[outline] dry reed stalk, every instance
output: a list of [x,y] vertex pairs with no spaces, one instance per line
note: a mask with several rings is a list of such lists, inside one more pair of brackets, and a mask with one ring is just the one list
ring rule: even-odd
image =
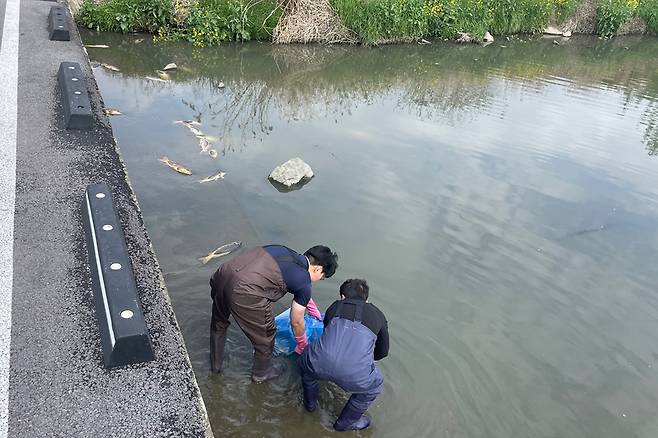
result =
[[273,43],[307,43],[314,42],[327,44],[342,43],[356,43],[356,39],[340,20],[334,11],[329,0],[286,0],[282,6],[283,10],[282,17],[273,32]]

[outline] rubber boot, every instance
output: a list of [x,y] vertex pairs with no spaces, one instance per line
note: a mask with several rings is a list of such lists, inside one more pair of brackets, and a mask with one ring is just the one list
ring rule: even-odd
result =
[[223,333],[219,333],[211,330],[210,335],[210,351],[211,371],[214,373],[220,373],[221,371],[224,355],[225,344],[227,335],[225,331]]
[[317,401],[319,393],[319,386],[317,382],[313,384],[307,385],[302,379],[303,393],[303,400],[305,409],[309,412],[314,412],[317,407]]
[[251,378],[253,383],[260,383],[279,377],[285,369],[283,365],[278,363],[274,363],[271,356],[264,358],[254,355],[252,373]]
[[348,402],[343,409],[340,415],[334,424],[334,429],[338,431],[359,430],[367,428],[370,424],[370,419],[368,416],[364,415],[362,411],[354,408],[351,403]]

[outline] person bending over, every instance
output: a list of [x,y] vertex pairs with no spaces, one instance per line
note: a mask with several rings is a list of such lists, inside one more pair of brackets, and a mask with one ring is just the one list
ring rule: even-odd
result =
[[307,344],[304,319],[304,313],[307,308],[311,315],[320,320],[320,313],[311,297],[311,283],[333,276],[337,268],[337,256],[330,248],[321,245],[313,246],[302,255],[282,245],[269,245],[254,248],[221,265],[210,279],[211,295],[213,300],[210,333],[210,345],[211,367],[213,372],[221,372],[229,318],[231,314],[254,347],[253,365],[251,378],[256,384],[275,377],[281,374],[283,368],[272,365],[272,355],[276,330],[271,302],[279,301],[286,293],[291,293],[293,297],[290,314],[291,324],[297,343],[296,352],[301,353]]
[[316,409],[319,390],[318,380],[329,380],[352,394],[335,423],[334,428],[339,431],[366,429],[370,424],[370,419],[364,414],[368,407],[382,391],[384,379],[374,362],[387,356],[389,349],[388,323],[383,313],[374,305],[368,302],[369,290],[367,282],[361,279],[351,279],[344,282],[340,288],[341,299],[336,301],[327,309],[324,319],[324,331],[318,341],[308,345],[297,361],[300,371],[303,389],[304,406],[307,411],[312,412]]

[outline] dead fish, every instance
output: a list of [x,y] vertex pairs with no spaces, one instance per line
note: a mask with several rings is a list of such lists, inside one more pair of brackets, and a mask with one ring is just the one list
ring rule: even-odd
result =
[[170,80],[171,78],[169,74],[163,71],[158,70],[157,73],[159,78],[166,81]]
[[236,241],[223,245],[212,251],[206,256],[202,257],[198,259],[203,265],[207,264],[210,260],[227,255],[234,251],[238,249],[242,246],[242,242]]
[[200,154],[209,153],[210,149],[210,143],[203,137],[199,139],[199,145],[201,150]]
[[111,71],[118,72],[121,70],[115,66],[106,63],[102,63],[101,66]]
[[110,116],[114,116],[121,115],[123,114],[119,111],[113,108],[104,108],[103,111],[106,115]]
[[226,174],[225,172],[218,172],[217,174],[209,176],[201,180],[199,180],[199,184],[200,183],[210,182],[222,179],[224,179],[224,178]]
[[188,125],[188,127],[193,134],[198,137],[204,137],[204,135],[202,131],[198,129],[193,126]]
[[157,78],[150,76],[145,76],[145,79],[158,82],[166,82],[168,81],[158,78]]
[[179,173],[183,174],[184,175],[192,175],[192,172],[188,169],[172,161],[167,157],[166,156],[162,158],[157,159],[160,161],[164,163],[171,168]]
[[109,46],[107,45],[100,44],[96,45],[85,45],[86,48],[109,48]]
[[142,38],[134,40],[135,45],[136,44],[140,43],[144,41],[144,38]]
[[181,124],[187,126],[201,126],[201,123],[197,121],[193,120],[176,120],[172,123],[178,124]]
[[169,63],[162,69],[166,71],[169,70],[173,70],[177,69],[177,65],[174,63]]

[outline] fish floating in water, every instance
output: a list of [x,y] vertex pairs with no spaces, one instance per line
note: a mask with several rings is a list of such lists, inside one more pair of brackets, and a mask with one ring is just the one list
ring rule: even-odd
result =
[[145,79],[152,81],[159,82],[169,82],[163,79],[150,76],[145,76]]
[[133,41],[136,44],[138,44],[144,41],[144,38],[140,38]]
[[83,47],[90,48],[109,48],[109,46],[108,45],[100,44],[95,45],[91,44],[90,45],[86,45]]
[[176,163],[172,161],[167,157],[166,156],[162,158],[157,159],[160,161],[164,163],[171,168],[179,173],[183,174],[184,175],[192,175],[192,172],[188,169],[183,166]]
[[207,264],[210,260],[227,255],[234,251],[238,249],[242,246],[242,242],[236,241],[237,242],[232,242],[221,246],[212,251],[206,256],[202,257],[198,259],[203,265]]
[[177,124],[181,124],[186,126],[190,125],[191,126],[201,126],[201,123],[197,121],[193,120],[176,120],[172,123]]
[[105,63],[101,63],[101,66],[111,71],[118,72],[120,71],[120,69],[113,65]]
[[155,71],[157,72],[159,78],[165,81],[169,81],[171,78],[169,74],[163,71],[159,70]]
[[217,173],[217,174],[209,176],[201,180],[199,180],[199,184],[200,183],[210,182],[222,179],[224,179],[226,172],[221,172],[221,171]]
[[[207,154],[212,156],[212,155],[211,151],[215,151],[214,150],[210,148],[210,144],[208,140],[204,137],[200,137],[199,139],[200,151],[201,154]],[[215,158],[216,156],[216,150],[215,152]]]
[[199,153],[203,154],[207,154],[212,158],[216,158],[218,155],[216,150],[210,148],[210,143],[206,136],[201,136],[203,137],[199,137],[199,141],[201,152]]
[[114,116],[121,115],[123,114],[119,111],[113,108],[104,108],[103,111],[106,115],[110,116]]

